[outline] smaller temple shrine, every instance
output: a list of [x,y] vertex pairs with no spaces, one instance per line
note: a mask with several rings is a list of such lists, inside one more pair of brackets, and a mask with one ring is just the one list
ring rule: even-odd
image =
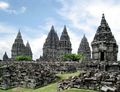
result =
[[104,13],[102,16],[102,19],[99,27],[98,28],[94,38],[91,44],[92,48],[92,59],[94,60],[101,61],[99,62],[103,61],[107,62],[112,63],[116,62],[117,60],[118,46],[114,37],[108,24],[105,18]]
[[13,60],[18,56],[30,56],[32,59],[32,53],[31,48],[28,42],[27,43],[25,47],[21,34],[21,32],[19,31],[15,40],[12,46],[11,55]]
[[85,61],[90,61],[91,59],[91,51],[89,45],[89,44],[86,37],[84,36],[86,35],[84,35],[79,46],[78,50],[78,54],[82,54],[83,56]]

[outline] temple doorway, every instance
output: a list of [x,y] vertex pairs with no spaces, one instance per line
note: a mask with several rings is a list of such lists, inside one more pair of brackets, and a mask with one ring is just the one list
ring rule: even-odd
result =
[[100,61],[104,61],[104,52],[101,52],[100,57]]

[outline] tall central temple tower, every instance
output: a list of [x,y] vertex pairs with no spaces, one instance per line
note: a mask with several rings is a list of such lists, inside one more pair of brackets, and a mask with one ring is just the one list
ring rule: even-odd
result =
[[57,33],[55,31],[54,26],[52,26],[47,38],[46,39],[46,40],[43,46],[43,59],[46,60],[53,60],[57,59],[58,55],[57,56],[58,47],[59,39]]
[[105,18],[104,14],[103,13],[101,23],[97,30],[96,34],[95,35],[94,39],[91,44],[92,46],[92,59],[95,60],[100,61],[104,61],[113,63],[113,62],[117,61],[118,46],[114,37],[108,24]]
[[71,54],[72,49],[71,44],[70,38],[68,34],[66,26],[65,25],[62,33],[62,34],[60,38],[59,45],[59,59],[63,57],[63,55],[67,54]]

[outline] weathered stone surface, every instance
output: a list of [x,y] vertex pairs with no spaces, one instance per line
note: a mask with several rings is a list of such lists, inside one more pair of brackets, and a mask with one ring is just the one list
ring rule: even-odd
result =
[[111,63],[118,61],[117,60],[118,46],[114,37],[108,24],[106,21],[104,14],[103,14],[100,26],[99,26],[95,35],[94,39],[91,44],[92,46],[92,58],[93,60],[102,61],[109,61]]
[[47,38],[46,39],[46,40],[43,46],[43,59],[49,61],[53,61],[57,59],[58,55],[57,51],[58,53],[58,47],[59,39],[57,33],[55,31],[54,26],[52,26]]
[[22,62],[18,62],[4,63],[0,68],[0,88],[4,89],[8,89],[8,88],[21,86],[22,87],[35,88],[43,86],[48,84],[51,83],[51,82],[56,80],[57,78],[54,73],[50,70],[49,69],[49,68],[44,67],[44,65],[33,62],[24,62],[20,61]]
[[5,53],[3,56],[3,61],[8,61],[9,59],[9,58],[6,52]]
[[27,42],[26,47],[26,55],[31,57],[32,59],[32,52],[29,42]]
[[60,61],[56,62],[46,62],[42,61],[44,62],[40,62],[37,64],[41,63],[40,64],[44,65],[44,68],[45,66],[48,70],[49,69],[55,73],[67,73],[70,72],[68,73],[72,72],[76,72],[78,69],[80,65],[80,63],[76,62],[58,62]]
[[83,54],[84,58],[82,59],[85,61],[90,61],[91,57],[91,51],[89,45],[89,44],[86,37],[85,38],[85,34],[84,37],[82,39],[78,49],[78,54]]
[[66,26],[65,25],[62,33],[62,34],[60,38],[59,45],[59,49],[58,54],[59,52],[58,56],[59,54],[59,59],[61,59],[62,58],[64,54],[71,54],[72,49],[69,35],[68,34]]
[[[105,92],[119,92],[120,82],[120,74],[119,72],[115,73],[117,72],[111,72],[99,71],[95,71],[91,70],[93,71],[87,71],[79,74],[81,75],[77,76],[71,77],[68,79],[63,80],[58,83],[58,90],[61,91],[59,90],[64,90],[70,88],[80,88],[96,90],[102,92],[100,91]],[[104,91],[103,88],[104,86],[106,90],[110,90],[108,91]]]
[[11,55],[13,60],[14,58],[15,60],[16,56],[28,56],[32,57],[32,52],[29,44],[28,42],[26,46],[25,47],[21,34],[21,32],[19,31],[15,40],[12,46],[11,54],[13,55]]
[[25,54],[25,46],[23,42],[22,37],[20,31],[19,31],[15,40],[15,41],[12,46],[12,50],[10,51],[12,51],[11,55],[12,53],[12,58],[15,59],[17,55],[18,56],[24,56]]

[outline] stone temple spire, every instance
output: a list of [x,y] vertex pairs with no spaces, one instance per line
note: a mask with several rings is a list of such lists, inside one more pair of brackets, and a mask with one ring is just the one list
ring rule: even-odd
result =
[[118,46],[114,37],[109,26],[108,25],[108,24],[105,18],[105,16],[103,13],[100,25],[98,28],[94,38],[91,44],[92,46],[92,59],[94,60],[112,62],[117,61]]
[[3,56],[3,61],[5,61],[9,60],[9,58],[6,52],[5,52]]
[[47,47],[55,49],[57,48],[59,39],[57,33],[55,31],[54,26],[52,26],[47,38],[45,43],[44,46],[45,47]]
[[47,60],[56,60],[57,56],[57,54],[59,39],[57,33],[55,31],[54,26],[52,26],[50,31],[43,46],[43,58]]
[[19,31],[16,38],[18,39],[22,39],[21,33],[20,30]]
[[101,25],[103,24],[107,24],[104,14],[102,14]]
[[[105,18],[105,16],[103,13],[100,25],[97,30],[97,33],[96,33],[93,41],[99,41],[97,40],[102,41],[111,41],[116,42],[116,41],[113,35],[112,34],[111,30]],[[109,36],[108,37],[108,35],[109,35]]]
[[19,31],[15,40],[12,46],[11,54],[13,55],[11,55],[13,60],[14,58],[15,60],[16,56],[20,56],[25,55],[25,49],[26,51],[25,46],[23,42],[23,41],[20,30]]
[[66,26],[65,25],[62,33],[62,34],[60,38],[60,41],[63,41],[61,40],[65,41],[65,40],[70,42],[70,40],[67,30]]
[[30,56],[32,59],[32,52],[29,42],[27,42],[26,45],[26,56]]
[[65,54],[70,54],[72,50],[71,45],[70,38],[68,34],[66,26],[65,25],[62,33],[62,34],[60,38],[59,45],[59,56],[61,57]]
[[15,44],[17,42],[22,43],[23,43],[23,42],[20,30],[19,31],[15,40]]
[[91,58],[91,52],[87,38],[84,36],[86,35],[84,35],[79,46],[78,50],[78,54],[83,54],[84,58],[85,61],[89,61]]

